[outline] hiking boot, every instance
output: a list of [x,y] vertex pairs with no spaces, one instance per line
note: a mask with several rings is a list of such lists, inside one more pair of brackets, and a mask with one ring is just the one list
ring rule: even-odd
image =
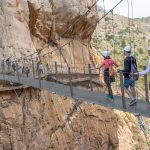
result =
[[136,105],[137,101],[136,103],[136,99],[135,99],[131,101],[129,105],[130,106]]
[[113,95],[111,95],[109,99],[112,100],[114,99]]
[[107,95],[106,99],[111,100],[115,99],[114,98],[113,96],[109,95]]
[[107,94],[106,99],[110,99],[110,95],[108,95]]

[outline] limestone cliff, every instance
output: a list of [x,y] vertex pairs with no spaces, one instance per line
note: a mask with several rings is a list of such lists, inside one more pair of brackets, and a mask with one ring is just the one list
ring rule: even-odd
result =
[[[65,150],[106,150],[110,149],[129,150],[135,149],[142,150],[147,150],[145,136],[140,130],[134,116],[126,113],[116,111],[102,107],[75,100],[54,94],[50,94],[44,91],[37,91],[39,90],[29,88],[25,90],[5,92],[0,92],[0,150]],[[95,28],[97,17],[96,7],[94,7],[86,17],[84,14],[95,1],[95,0],[42,0],[0,0],[0,57],[6,57],[10,56],[15,57],[21,57],[37,51],[41,54],[44,54],[50,52],[71,40],[71,43],[65,46],[62,51],[61,57],[64,57],[69,64],[76,63],[90,62],[90,56],[89,52],[91,48],[90,43],[91,36]],[[60,53],[57,51],[52,57],[48,56],[51,61],[60,61]],[[40,49],[49,41],[53,41],[54,39],[58,39],[55,43],[51,44],[41,52],[37,50]],[[80,17],[80,21],[69,30],[65,32],[68,27],[75,22]],[[145,124],[149,125],[149,119]]]
[[[88,1],[84,0],[75,0],[71,1],[65,0],[46,0],[42,1],[38,0],[1,0],[0,3],[0,55],[4,57],[12,56],[15,57],[19,57],[31,54],[42,48],[48,41],[55,40],[54,44],[50,44],[50,46],[42,51],[41,54],[46,53],[52,51],[57,48],[70,41],[72,41],[64,47],[62,51],[62,58],[65,58],[68,64],[75,63],[90,62],[90,58],[89,51],[91,49],[90,42],[91,36],[96,26],[97,14],[96,9],[96,5],[93,7],[88,15],[84,15],[90,8],[95,1],[95,0]],[[60,53],[57,51],[50,60],[56,60],[60,61],[59,58]],[[84,55],[78,55],[84,53]]]
[[79,149],[88,150],[108,150],[110,147],[114,150],[131,150],[135,148],[139,150],[147,150],[146,143],[144,135],[140,130],[136,121],[135,117],[132,115],[119,112],[112,109],[107,109],[103,107],[90,104],[83,102],[79,100],[75,100],[54,94],[50,94],[46,92],[42,92],[38,90],[30,88],[22,91],[11,91],[9,94],[4,92],[0,94],[0,150],[53,150],[81,150]]

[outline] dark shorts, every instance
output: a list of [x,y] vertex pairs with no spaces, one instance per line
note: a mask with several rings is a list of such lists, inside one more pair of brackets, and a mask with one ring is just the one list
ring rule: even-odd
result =
[[135,81],[128,79],[124,79],[124,86],[127,90],[128,89],[130,85],[130,87],[135,87]]
[[112,84],[110,83],[115,82],[115,77],[113,76],[114,77],[104,76],[104,81],[106,84],[107,85]]

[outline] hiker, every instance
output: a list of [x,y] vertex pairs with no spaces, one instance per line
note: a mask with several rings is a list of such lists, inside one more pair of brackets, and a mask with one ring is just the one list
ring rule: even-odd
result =
[[26,78],[27,77],[28,78],[30,71],[31,70],[27,67],[25,67]]
[[8,70],[10,70],[10,62],[11,64],[9,56],[6,60],[6,62]]
[[49,71],[49,66],[47,62],[46,67],[46,75],[48,75]]
[[[124,62],[124,70],[122,70],[124,77],[124,85],[125,91],[131,99],[129,106],[137,105],[136,104],[136,96],[135,85],[135,81],[139,79],[134,75],[133,74],[138,71],[137,66],[136,60],[131,54],[131,52],[132,50],[130,46],[126,46],[124,49],[124,53],[125,57]],[[130,86],[130,90],[129,88]]]
[[12,64],[12,68],[15,73],[16,70],[16,64],[13,60]]
[[40,75],[40,77],[42,73],[43,75],[43,66],[41,62],[38,64],[38,67]]
[[[141,76],[148,74],[150,71],[150,58],[148,61],[147,68],[143,71],[134,73],[134,75]],[[148,54],[150,57],[150,46],[148,49]]]
[[104,81],[108,89],[108,94],[106,98],[111,100],[115,99],[113,97],[112,87],[111,89],[111,83],[114,82],[115,82],[115,71],[113,67],[114,66],[118,67],[117,62],[116,64],[115,60],[111,59],[110,54],[111,53],[107,50],[105,50],[105,52],[104,50],[102,54],[104,57],[104,59],[100,67],[98,67],[99,69],[103,67],[104,69]]
[[22,75],[24,76],[26,74],[26,70],[24,66],[22,68]]

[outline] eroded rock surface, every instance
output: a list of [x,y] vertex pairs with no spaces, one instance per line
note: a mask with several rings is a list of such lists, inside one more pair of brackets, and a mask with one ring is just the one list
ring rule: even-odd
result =
[[[87,150],[108,150],[110,147],[114,150],[130,150],[134,148],[140,148],[137,150],[147,150],[146,140],[144,135],[140,129],[138,125],[134,116],[130,114],[117,111],[99,106],[91,104],[86,103],[79,100],[78,101],[68,98],[54,94],[50,94],[46,92],[33,89],[23,90],[25,91],[10,92],[11,97],[5,92],[0,94],[0,149],[29,150],[45,150],[49,149],[60,150],[78,150],[82,149]],[[150,123],[148,120],[144,123]]]
[[14,92],[10,93],[12,95],[8,97],[6,94],[1,94],[0,105],[0,142],[1,148],[18,150],[23,149],[28,149],[32,150],[37,149],[41,150],[52,149],[58,150],[89,149],[102,149],[104,150],[109,148],[107,147],[113,147],[114,149],[118,149],[118,139],[117,132],[118,128],[117,123],[117,119],[116,115],[112,111],[112,110],[90,104],[84,103],[80,101],[74,101],[71,99],[64,97],[50,94],[46,92],[41,92],[33,89],[29,89],[22,92],[23,93],[17,92],[19,97],[17,98]]
[[12,56],[15,57],[19,57],[28,55],[43,47],[48,41],[56,41],[41,52],[41,55],[59,48],[64,44],[71,42],[64,47],[63,46],[62,54],[58,51],[53,54],[53,58],[50,59],[59,61],[60,56],[62,57],[62,61],[69,64],[78,63],[86,63],[90,62],[90,56],[89,52],[91,48],[90,43],[91,36],[96,26],[97,14],[95,5],[91,10],[90,13],[85,14],[95,2],[95,0],[88,1],[84,0],[75,0],[71,1],[65,0],[46,0],[42,1],[38,0],[1,0],[0,3],[0,55],[4,57]]

